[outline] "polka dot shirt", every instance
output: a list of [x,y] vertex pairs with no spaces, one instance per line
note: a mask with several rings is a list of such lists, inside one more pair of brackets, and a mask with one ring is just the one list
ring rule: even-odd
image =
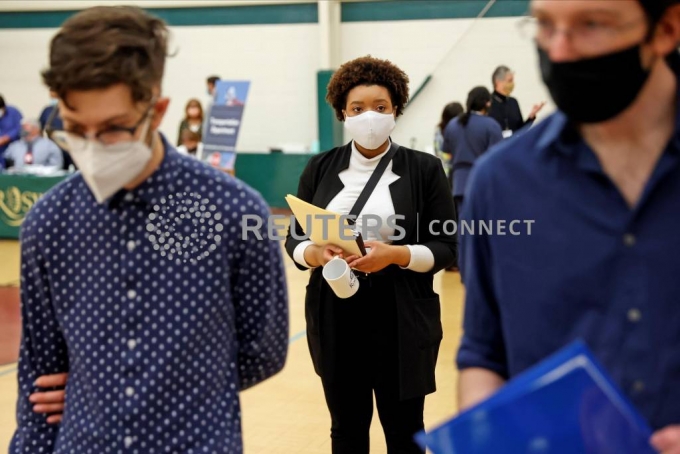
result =
[[[242,235],[243,215],[269,216],[268,208],[261,196],[243,183],[189,157],[182,157],[165,142],[166,153],[160,168],[136,190],[120,192],[99,206],[79,173],[48,192],[31,210],[22,227],[22,276],[21,293],[23,330],[19,363],[18,427],[10,448],[10,454],[69,453],[242,453],[239,392],[273,375],[283,367],[287,348],[288,324],[287,292],[279,243],[267,237],[266,221],[258,239],[256,234]],[[47,425],[45,416],[34,413],[27,397],[38,390],[33,384],[37,376],[69,371],[64,417],[60,426]]]

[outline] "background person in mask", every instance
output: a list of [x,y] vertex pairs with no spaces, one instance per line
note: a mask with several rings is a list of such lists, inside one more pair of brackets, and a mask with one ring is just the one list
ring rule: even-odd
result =
[[201,105],[198,99],[190,99],[185,106],[185,117],[181,122],[179,128],[177,144],[182,145],[183,131],[189,131],[199,135],[199,141],[203,134],[204,113]]
[[545,102],[534,105],[527,119],[524,121],[518,101],[514,98],[510,96],[515,86],[514,77],[514,73],[506,66],[501,65],[494,70],[492,77],[492,82],[494,89],[491,100],[491,106],[488,115],[497,121],[503,130],[503,137],[509,137],[515,132],[526,126],[530,126],[536,120],[536,116],[544,106]]
[[[96,7],[78,13],[67,19],[50,44],[49,68],[42,73],[46,85],[57,94],[65,130],[52,132],[69,150],[81,170],[38,200],[27,216],[21,229],[22,277],[22,339],[18,369],[17,427],[9,453],[88,452],[242,452],[239,392],[266,379],[284,367],[288,336],[287,292],[279,244],[262,231],[260,239],[240,236],[242,215],[266,218],[270,211],[262,198],[246,185],[177,152],[157,130],[170,100],[160,94],[167,50],[168,29],[162,21],[135,7]],[[49,403],[56,393],[38,393],[65,376],[39,376],[69,372],[66,403]],[[49,426],[45,414],[63,411],[61,426]]]
[[61,169],[63,164],[62,152],[56,144],[47,138],[41,136],[41,132],[40,123],[36,120],[25,120],[22,124],[21,140],[13,142],[6,151],[4,155],[6,162],[11,162],[13,168],[21,168],[32,165],[56,167],[54,168]]
[[[446,177],[439,158],[391,143],[389,136],[408,99],[408,78],[403,71],[388,61],[363,56],[342,65],[328,84],[327,99],[353,139],[349,144],[312,157],[300,178],[298,197],[317,206],[341,213],[348,214],[380,161],[394,146],[396,151],[357,219],[359,231],[368,214],[381,218],[381,239],[370,235],[365,245],[371,249],[363,258],[349,256],[334,245],[323,247],[288,236],[285,248],[301,270],[312,269],[306,296],[307,332],[314,368],[321,378],[331,418],[332,453],[337,454],[363,454],[369,452],[369,432],[373,411],[373,393],[390,453],[422,453],[413,441],[413,435],[423,428],[424,396],[435,391],[435,365],[442,333],[439,297],[433,292],[433,274],[454,263],[456,252],[455,236],[449,235],[433,236],[428,227],[433,220],[441,222],[454,217],[454,207]],[[335,256],[340,256],[364,276],[357,293],[349,299],[338,299],[322,276],[322,267]],[[385,220],[395,213],[406,217],[396,223],[404,235],[401,240],[389,241],[387,236],[400,235]],[[292,227],[302,236],[300,224]]]
[[[63,123],[60,116],[58,106],[58,96],[54,93],[50,93],[50,102],[42,111],[39,118],[41,134],[45,131],[47,125],[49,122],[52,129],[63,129]],[[63,149],[61,149],[63,163],[62,168],[67,171],[71,166],[75,166],[69,154]]]
[[464,333],[457,360],[460,370],[460,401],[462,410],[491,395],[507,381],[578,337],[584,340],[656,431],[652,444],[663,453],[680,452],[680,402],[680,314],[678,310],[680,251],[677,228],[680,223],[680,89],[677,70],[677,47],[680,42],[680,7],[677,0],[655,1],[620,0],[559,1],[532,0],[531,9],[542,75],[559,111],[530,130],[503,143],[477,163],[471,175],[462,219],[535,220],[531,236],[463,236],[461,266],[466,290]]
[[10,143],[19,139],[20,138],[22,114],[17,108],[6,104],[4,99],[0,94],[0,168],[4,168],[4,154]]
[[220,80],[219,76],[214,75],[210,76],[206,79],[206,88],[207,98],[205,104],[206,108],[204,113],[205,119],[203,124],[202,133],[208,132],[210,113],[215,100],[216,92],[216,85]]
[[435,128],[434,145],[435,155],[441,159],[443,165],[451,186],[452,186],[450,168],[451,155],[442,149],[444,140],[444,131],[449,122],[463,114],[465,110],[461,103],[453,102],[445,106],[442,112],[440,122]]
[[54,129],[63,129],[63,123],[59,114],[58,109],[58,96],[54,93],[50,93],[50,100],[48,105],[44,107],[39,117],[41,132],[43,132],[49,121],[51,125]]

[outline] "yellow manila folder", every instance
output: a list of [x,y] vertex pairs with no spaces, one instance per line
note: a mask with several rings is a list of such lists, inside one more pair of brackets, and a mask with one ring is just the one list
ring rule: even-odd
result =
[[[362,256],[366,255],[362,251],[363,242],[360,236],[354,236],[354,230],[348,224],[346,218],[343,218],[341,214],[323,209],[302,200],[292,195],[288,194],[285,198],[295,217],[305,233],[315,244],[323,246],[329,244],[333,244],[341,248],[347,253],[353,255]],[[307,233],[308,227],[312,229]]]

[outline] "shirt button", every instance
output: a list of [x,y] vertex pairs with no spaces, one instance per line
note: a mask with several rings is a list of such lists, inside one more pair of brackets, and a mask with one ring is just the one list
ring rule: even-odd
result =
[[129,349],[132,350],[136,347],[137,343],[134,339],[129,339],[127,343]]
[[631,247],[635,245],[636,241],[635,235],[628,233],[623,236],[623,240],[624,244],[628,247]]
[[125,391],[125,393],[128,397],[132,397],[135,393],[134,389],[131,387],[127,387]]
[[124,441],[125,447],[130,447],[133,443],[133,438],[129,436],[128,436],[124,438]]
[[133,252],[136,247],[136,245],[134,241],[129,241],[127,244],[127,248],[129,252]]
[[639,322],[641,319],[642,315],[640,311],[640,310],[633,308],[628,311],[628,318],[630,322],[635,323]]
[[128,298],[131,299],[135,299],[137,295],[136,291],[134,290],[129,290],[127,294]]
[[644,391],[645,387],[645,385],[643,381],[641,380],[636,380],[633,384],[633,391],[636,393],[640,393]]

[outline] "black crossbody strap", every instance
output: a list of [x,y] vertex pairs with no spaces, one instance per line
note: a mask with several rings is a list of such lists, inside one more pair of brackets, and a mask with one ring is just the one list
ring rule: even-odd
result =
[[[393,142],[392,143],[390,149],[381,159],[365,186],[354,205],[348,215],[356,218],[364,207],[390,162],[393,158],[400,146]],[[356,224],[354,220],[349,220],[352,225]]]

